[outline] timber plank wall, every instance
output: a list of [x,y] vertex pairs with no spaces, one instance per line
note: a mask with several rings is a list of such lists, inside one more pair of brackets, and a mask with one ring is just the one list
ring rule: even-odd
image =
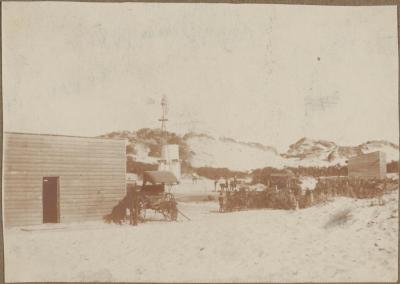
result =
[[384,152],[377,151],[371,153],[365,154],[349,159],[348,166],[348,176],[367,178],[386,178],[386,157]]
[[93,220],[99,220],[112,209],[125,194],[126,153],[125,140],[104,139],[66,136],[17,133],[6,133],[4,135],[3,193],[4,223],[6,227],[39,224],[43,223],[43,210],[42,199],[43,177],[59,177],[59,205],[60,223],[75,222]]

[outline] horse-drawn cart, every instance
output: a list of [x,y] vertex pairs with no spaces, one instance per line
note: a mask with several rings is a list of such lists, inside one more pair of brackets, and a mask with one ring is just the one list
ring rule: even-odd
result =
[[177,207],[177,203],[172,193],[169,192],[172,186],[178,183],[177,179],[171,172],[165,171],[145,171],[143,177],[143,184],[139,192],[139,213],[142,220],[146,219],[146,212],[148,209],[153,210],[158,213],[162,214],[166,220],[173,221],[177,220],[178,211]]

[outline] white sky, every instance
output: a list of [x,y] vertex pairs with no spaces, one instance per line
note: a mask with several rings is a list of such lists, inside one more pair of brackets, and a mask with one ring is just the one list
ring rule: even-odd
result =
[[204,4],[76,3],[44,2],[18,3],[2,2],[4,127],[6,131],[14,131],[92,136],[116,130],[134,130],[144,127],[159,127],[160,98],[165,93],[170,101],[169,130],[181,133],[192,130],[275,146],[282,151],[302,137],[332,140],[343,145],[353,145],[372,139],[384,139],[398,143],[398,72],[396,7],[320,7],[316,6]]

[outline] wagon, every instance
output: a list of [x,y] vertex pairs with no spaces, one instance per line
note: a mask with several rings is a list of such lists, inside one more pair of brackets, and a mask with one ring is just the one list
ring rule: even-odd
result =
[[178,212],[177,203],[173,195],[170,191],[173,185],[179,183],[173,173],[166,171],[145,171],[143,175],[143,184],[139,192],[139,207],[140,217],[143,221],[146,217],[146,210],[152,210],[163,215],[164,218],[169,221],[176,221]]

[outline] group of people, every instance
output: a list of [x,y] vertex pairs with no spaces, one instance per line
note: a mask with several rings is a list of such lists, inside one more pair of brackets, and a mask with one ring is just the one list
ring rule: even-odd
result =
[[307,188],[304,192],[300,189],[298,187],[289,189],[289,195],[293,195],[296,200],[298,208],[306,208],[326,201],[332,198],[341,196],[360,199],[363,198],[377,198],[379,205],[383,205],[383,201],[382,197],[388,189],[388,184],[391,182],[387,179],[380,179],[374,178],[368,179],[356,177],[338,177],[334,178],[318,178],[317,184],[313,190]]
[[293,209],[297,207],[294,191],[290,190],[278,190],[275,188],[268,188],[263,191],[254,191],[247,188],[241,187],[240,190],[228,191],[220,191],[219,198],[218,197],[219,205],[219,212],[227,212],[235,210],[250,209],[260,208]]
[[221,190],[218,198],[219,204],[219,212],[222,212],[231,211],[235,209],[247,208],[248,204],[247,200],[248,192],[242,188],[239,190],[234,189],[230,190],[226,190],[226,191]]
[[234,191],[237,189],[238,183],[236,176],[232,178],[218,179],[214,180],[214,191],[216,191],[218,190],[218,186],[220,187],[220,191],[222,192],[229,191]]
[[388,183],[391,182],[387,179],[378,179],[374,178],[370,179],[366,179],[354,177],[347,178],[331,178],[319,179],[314,191],[316,202],[324,201],[332,197],[340,196],[344,196],[354,198],[378,198],[379,204],[382,205],[382,198],[383,194],[387,191],[388,187]]
[[241,187],[240,190],[226,191],[221,190],[218,198],[220,210],[220,212],[232,211],[236,209],[261,208],[290,209],[306,208],[338,196],[345,196],[353,198],[378,198],[378,204],[381,205],[383,204],[382,196],[388,189],[389,180],[383,179],[368,179],[343,177],[341,178],[319,178],[314,190],[308,189],[303,191],[298,180],[290,183],[290,186],[282,188],[275,186],[269,186],[263,191],[252,191],[248,188]]

